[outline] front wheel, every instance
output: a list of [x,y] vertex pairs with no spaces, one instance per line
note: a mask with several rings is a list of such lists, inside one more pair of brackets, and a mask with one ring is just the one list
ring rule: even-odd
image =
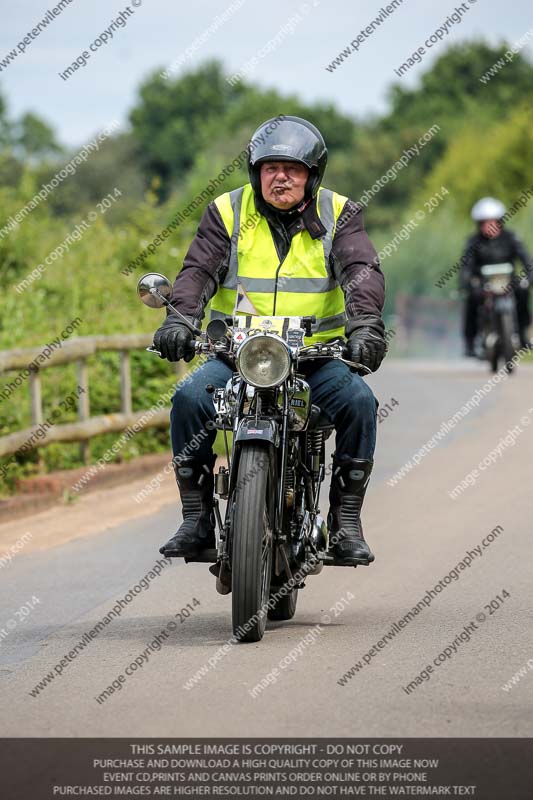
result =
[[507,371],[507,372],[511,373],[513,368],[513,362],[512,360],[515,354],[514,339],[514,332],[515,328],[513,318],[510,313],[503,313],[500,319],[501,339],[501,346],[502,354]]
[[273,536],[272,529],[276,483],[274,479],[270,449],[261,443],[251,442],[242,446],[238,468],[233,521],[232,570],[232,616],[233,634],[240,642],[256,642],[262,639],[266,625],[271,573]]

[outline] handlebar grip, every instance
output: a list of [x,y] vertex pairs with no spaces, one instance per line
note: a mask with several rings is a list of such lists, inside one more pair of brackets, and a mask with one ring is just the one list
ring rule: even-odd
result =
[[[193,358],[196,354],[201,352],[201,342],[197,341],[191,344],[193,345],[189,351],[189,353]],[[153,344],[150,346],[145,348],[146,351],[154,354],[159,356],[159,358],[164,359],[164,357],[158,349]]]
[[342,360],[349,365],[351,370],[361,375],[368,375],[372,374],[372,370],[365,365],[358,362],[351,361],[348,357],[348,349],[345,345],[342,349]]

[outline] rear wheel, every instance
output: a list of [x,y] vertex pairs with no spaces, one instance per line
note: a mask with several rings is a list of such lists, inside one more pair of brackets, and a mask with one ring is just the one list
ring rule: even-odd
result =
[[[276,600],[276,604],[273,607],[269,608],[268,614],[268,618],[272,620],[283,621],[293,619],[296,609],[298,594],[298,589],[296,588]],[[281,587],[272,587],[271,596],[275,596]]]
[[232,568],[232,620],[234,637],[243,642],[256,642],[262,639],[266,624],[272,562],[272,525],[274,505],[275,480],[273,475],[269,449],[260,443],[251,442],[243,445],[239,461],[233,523]]
[[499,353],[499,345],[495,344],[492,348],[489,353],[489,360],[491,372],[495,373],[498,371]]

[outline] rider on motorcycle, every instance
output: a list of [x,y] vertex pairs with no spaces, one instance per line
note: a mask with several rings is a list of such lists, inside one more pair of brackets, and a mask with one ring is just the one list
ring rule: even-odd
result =
[[[172,304],[193,323],[200,324],[206,304],[211,300],[211,318],[226,318],[236,312],[273,316],[317,316],[309,343],[347,336],[348,359],[377,370],[386,352],[383,321],[384,279],[375,250],[364,229],[361,208],[351,200],[321,186],[327,160],[327,148],[318,128],[302,118],[290,116],[265,122],[256,130],[248,147],[249,184],[218,197],[208,205],[173,286]],[[348,564],[375,559],[363,537],[360,512],[372,469],[376,435],[377,402],[369,386],[343,362],[330,360],[300,369],[310,384],[312,400],[336,427],[336,443],[330,492],[329,532],[335,535],[334,556]],[[215,547],[213,499],[214,438],[213,421],[215,410],[205,386],[224,387],[233,372],[222,358],[210,358],[192,373],[189,380],[177,386],[171,410],[171,434],[175,472],[183,507],[183,522],[176,533],[159,551],[167,557],[195,557],[201,549]],[[154,345],[169,362],[194,358],[192,333],[171,313],[154,335]]]
[[531,321],[529,309],[529,283],[533,281],[533,262],[524,245],[517,235],[503,227],[503,221],[506,211],[505,205],[495,198],[486,197],[479,200],[473,207],[471,213],[472,219],[478,224],[478,231],[468,239],[461,262],[460,286],[466,293],[463,330],[465,342],[465,354],[470,357],[475,355],[474,342],[478,329],[479,308],[483,297],[483,288],[481,278],[481,266],[505,263],[513,264],[517,259],[522,262],[527,277],[519,281],[515,275],[512,284],[515,295],[521,347],[529,347],[529,339],[527,331]]

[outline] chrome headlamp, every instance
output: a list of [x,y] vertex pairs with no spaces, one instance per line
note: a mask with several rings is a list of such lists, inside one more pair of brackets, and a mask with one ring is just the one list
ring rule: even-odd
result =
[[265,389],[277,386],[284,382],[289,374],[291,365],[291,354],[283,339],[276,335],[259,333],[251,336],[242,343],[236,353],[236,365],[239,373],[245,382],[257,388]]

